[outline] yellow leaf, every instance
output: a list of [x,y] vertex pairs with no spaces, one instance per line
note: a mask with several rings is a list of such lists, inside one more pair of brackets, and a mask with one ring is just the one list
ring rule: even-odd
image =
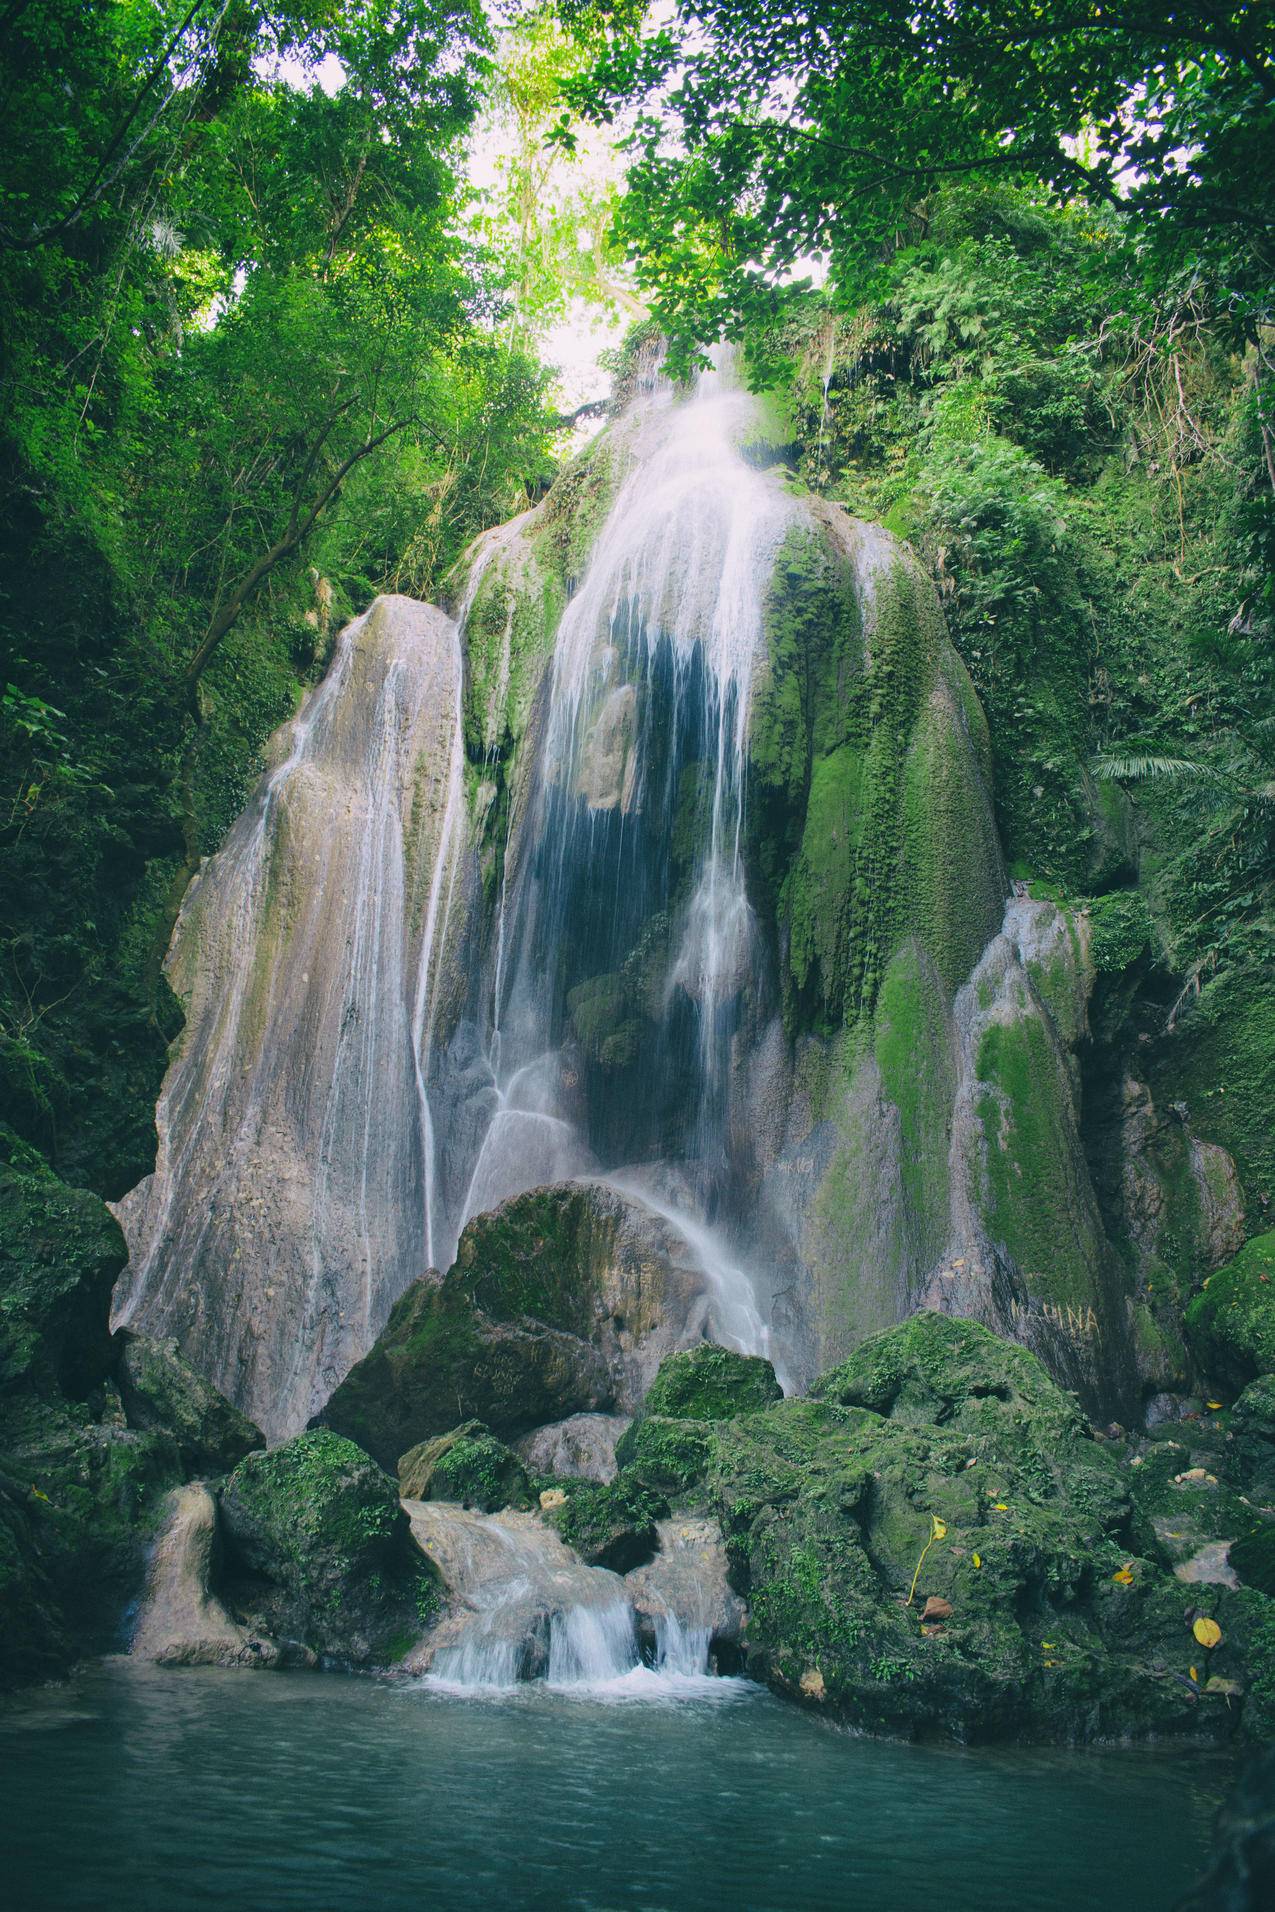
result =
[[1222,1407],[1222,1403],[1215,1401],[1208,1401],[1205,1406],[1211,1411],[1219,1411]]
[[981,1556],[976,1551],[972,1556],[973,1564],[976,1569],[981,1568],[982,1563]]
[[932,1538],[937,1539],[941,1539],[945,1537],[947,1533],[947,1528],[945,1523],[936,1516],[932,1516]]
[[1043,1663],[1045,1667],[1055,1667],[1058,1663],[1054,1660],[1050,1659],[1046,1659]]
[[1004,1503],[993,1503],[993,1511],[1008,1511],[1008,1506]]
[[1208,1650],[1215,1647],[1222,1638],[1221,1630],[1217,1622],[1211,1618],[1201,1616],[1196,1619],[1193,1626],[1193,1634],[1197,1641]]
[[31,1492],[34,1497],[44,1502],[49,1503],[49,1496],[37,1487],[32,1484]]
[[1192,1666],[1189,1669],[1189,1676],[1192,1682],[1198,1683],[1198,1671],[1196,1667]]
[[1116,1582],[1123,1585],[1132,1585],[1134,1576],[1128,1568],[1123,1568],[1112,1575],[1112,1579]]
[[1056,1647],[1056,1643],[1042,1640],[1041,1645],[1043,1649],[1054,1650]]

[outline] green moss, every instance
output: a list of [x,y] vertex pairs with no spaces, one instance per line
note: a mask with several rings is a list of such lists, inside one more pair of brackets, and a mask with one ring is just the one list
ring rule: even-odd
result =
[[398,1459],[399,1491],[404,1498],[450,1501],[491,1514],[507,1507],[528,1508],[534,1504],[528,1473],[517,1456],[479,1421],[470,1421],[435,1439],[418,1444]]
[[114,1362],[107,1321],[112,1287],[126,1261],[125,1243],[117,1222],[100,1200],[85,1190],[70,1188],[45,1171],[24,1174],[0,1170],[0,1394],[21,1386],[55,1394],[79,1395],[105,1376]]
[[669,1513],[667,1500],[634,1472],[622,1470],[613,1483],[574,1480],[562,1483],[565,1501],[545,1516],[564,1540],[587,1564],[625,1573],[651,1559],[658,1547],[657,1521]]
[[984,1154],[988,1231],[1013,1257],[1035,1295],[1056,1306],[1084,1311],[1096,1301],[1095,1276],[1101,1253],[1092,1206],[1083,1179],[1083,1164],[1076,1157],[1069,1103],[1071,1085],[1044,1019],[1029,1012],[986,1026],[976,1060],[979,1089],[975,1107],[985,1138]]
[[560,1187],[533,1191],[487,1215],[478,1216],[465,1230],[448,1283],[466,1293],[478,1307],[501,1320],[527,1316],[561,1330],[586,1338],[592,1333],[597,1286],[594,1233],[598,1225],[592,1198],[587,1190]]
[[941,1256],[948,1226],[950,1119],[955,1086],[951,1039],[942,992],[937,976],[911,941],[896,954],[887,970],[877,1006],[874,1046],[884,1094],[898,1111],[901,1130],[901,1175],[919,1262],[930,1265]]
[[645,1398],[644,1409],[649,1414],[684,1420],[723,1420],[754,1412],[783,1397],[771,1363],[762,1357],[748,1356],[706,1342],[692,1349],[666,1356]]
[[1184,1101],[1195,1133],[1226,1148],[1235,1160],[1251,1210],[1275,1200],[1275,1126],[1270,1117],[1275,1104],[1275,994],[1270,985],[1269,945],[1264,943],[1207,982],[1197,997],[1185,1004],[1173,1031],[1155,1051],[1150,1080],[1158,1102],[1165,1106]]
[[628,1476],[653,1491],[682,1501],[691,1496],[707,1470],[710,1451],[710,1424],[650,1415],[636,1419],[617,1444],[616,1460]]
[[1151,918],[1143,897],[1137,890],[1124,890],[1093,898],[1086,905],[1091,927],[1090,949],[1094,966],[1098,972],[1119,973],[1139,960],[1147,952],[1152,932]]
[[1189,1345],[1206,1372],[1233,1386],[1241,1386],[1255,1376],[1275,1372],[1275,1230],[1251,1239],[1233,1260],[1210,1276],[1206,1287],[1188,1304],[1184,1319]]
[[230,1549],[230,1573],[245,1572],[258,1584],[237,1594],[239,1602],[250,1601],[274,1631],[337,1657],[388,1663],[399,1650],[404,1631],[419,1627],[421,1609],[434,1610],[432,1570],[413,1543],[395,1484],[358,1446],[328,1429],[316,1429],[241,1462],[222,1489],[221,1510]]

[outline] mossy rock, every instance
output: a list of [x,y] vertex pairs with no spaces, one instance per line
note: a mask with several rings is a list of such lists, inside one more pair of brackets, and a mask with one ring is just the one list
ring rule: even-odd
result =
[[[1188,1673],[1199,1653],[1190,1631],[1190,1594],[1174,1576],[1149,1519],[1138,1525],[1121,1453],[1094,1440],[1072,1397],[1056,1386],[1034,1356],[969,1322],[923,1315],[875,1337],[819,1384],[816,1398],[782,1400],[752,1415],[711,1423],[645,1422],[636,1437],[694,1429],[703,1451],[695,1494],[723,1527],[735,1588],[750,1605],[746,1647],[754,1674],[867,1730],[971,1739],[1003,1737],[1062,1739],[1169,1734],[1225,1738],[1237,1725],[1222,1686],[1208,1693]],[[1247,1683],[1257,1632],[1242,1601],[1263,1597],[1209,1587],[1208,1602],[1224,1632],[1209,1669],[1224,1682]]]
[[119,1375],[120,1394],[131,1426],[141,1429],[165,1432],[173,1436],[189,1474],[220,1474],[230,1471],[249,1453],[266,1445],[262,1432],[183,1358],[175,1339],[161,1339],[125,1332]]
[[1232,1543],[1228,1556],[1230,1564],[1243,1584],[1267,1596],[1275,1597],[1275,1522],[1267,1521],[1253,1527]]
[[469,1421],[445,1434],[414,1446],[398,1460],[399,1491],[404,1499],[452,1501],[490,1514],[508,1507],[527,1508],[535,1504],[530,1480],[522,1461],[480,1421]]
[[666,1356],[644,1400],[646,1413],[673,1419],[709,1421],[730,1419],[764,1409],[782,1398],[782,1390],[771,1363],[763,1357],[745,1355],[708,1343]]
[[1229,1461],[1242,1485],[1264,1504],[1275,1504],[1275,1374],[1268,1374],[1251,1381],[1234,1403],[1228,1415],[1230,1436]]
[[[494,1320],[466,1293],[468,1269],[458,1281],[419,1278],[399,1299],[371,1352],[353,1367],[316,1420],[356,1440],[384,1466],[393,1467],[411,1444],[446,1432],[457,1424],[457,1415],[480,1420],[500,1438],[514,1438],[548,1422],[612,1405],[612,1383],[602,1355],[583,1339],[529,1317],[513,1322]],[[482,1288],[495,1299],[500,1285],[495,1277]]]
[[128,1257],[121,1229],[103,1202],[86,1190],[70,1187],[48,1174],[28,1174],[0,1170],[0,1393],[22,1386],[79,1398],[107,1377],[116,1355],[108,1324],[111,1290]]
[[272,1636],[299,1640],[324,1655],[355,1664],[384,1664],[399,1658],[433,1616],[437,1605],[436,1580],[414,1541],[394,1482],[359,1446],[328,1429],[311,1430],[270,1451],[249,1455],[222,1488],[220,1505],[228,1544],[229,1598]]
[[1207,1286],[1188,1305],[1183,1319],[1190,1348],[1206,1373],[1225,1385],[1240,1388],[1258,1375],[1275,1372],[1275,1229],[1250,1240],[1233,1260],[1210,1275]]
[[689,1498],[706,1474],[712,1452],[711,1423],[648,1414],[634,1420],[616,1445],[617,1465],[653,1490],[682,1501]]
[[49,1558],[57,1546],[49,1514],[33,1499],[26,1483],[0,1475],[0,1691],[35,1680],[56,1677],[70,1661],[72,1646]]
[[632,1473],[622,1471],[613,1483],[577,1481],[562,1484],[566,1499],[546,1515],[563,1540],[590,1566],[605,1567],[622,1575],[652,1559],[659,1546],[656,1522],[669,1512],[667,1500]]

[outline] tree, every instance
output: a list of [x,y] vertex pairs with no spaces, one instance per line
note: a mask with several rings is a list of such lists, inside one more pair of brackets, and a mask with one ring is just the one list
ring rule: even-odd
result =
[[[871,288],[882,257],[915,228],[918,210],[941,182],[988,174],[1036,180],[1058,196],[1119,205],[1138,217],[1138,231],[1159,272],[1202,264],[1240,337],[1252,339],[1271,321],[1275,247],[1275,14],[1252,0],[1173,6],[1138,0],[1113,8],[1093,1],[921,0],[819,0],[795,12],[769,0],[682,0],[673,26],[650,35],[621,23],[587,76],[566,88],[576,113],[595,120],[642,102],[620,227],[664,322],[679,338],[701,340],[767,315],[795,295],[788,281],[810,256],[830,258],[833,282],[851,301]],[[572,138],[565,115],[556,137]]]

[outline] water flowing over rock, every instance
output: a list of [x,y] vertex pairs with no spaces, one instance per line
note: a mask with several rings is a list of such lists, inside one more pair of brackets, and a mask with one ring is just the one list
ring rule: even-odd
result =
[[160,1142],[156,1173],[119,1205],[133,1257],[116,1299],[116,1322],[175,1337],[216,1384],[274,1438],[298,1429],[379,1329],[395,1296],[429,1259],[431,1122],[424,1086],[437,949],[457,876],[464,825],[459,754],[460,656],[455,628],[441,613],[402,598],[383,598],[342,634],[329,674],[276,744],[277,760],[221,850],[188,891],[167,962],[170,979],[186,1006],[187,1024],[156,1115]]
[[253,1635],[231,1617],[210,1587],[214,1549],[217,1538],[217,1509],[208,1488],[195,1482],[169,1495],[169,1512],[154,1547],[149,1568],[146,1592],[131,1648],[134,1656],[161,1664],[274,1667],[284,1658],[274,1641]]
[[[323,1410],[391,1467],[406,1447],[476,1415],[507,1440],[571,1415],[633,1409],[662,1354],[702,1339],[771,1359],[789,1388],[922,1304],[971,1313],[1034,1345],[1095,1405],[1112,1403],[1130,1324],[1076,1136],[1077,1062],[1089,973],[1070,918],[1050,905],[1010,903],[993,817],[987,727],[926,575],[901,541],[794,487],[767,453],[758,409],[724,359],[688,390],[645,376],[616,420],[534,508],[477,541],[459,583],[457,617],[385,598],[344,634],[326,679],[276,745],[276,766],[186,899],[168,963],[189,1019],[160,1104],[158,1170],[120,1205],[132,1252],[117,1318],[177,1342],[274,1439]],[[599,1291],[589,1258],[531,1238],[523,1293],[472,1294],[471,1227],[505,1203],[572,1182],[610,1189],[637,1231]],[[547,1304],[537,1285],[554,1265],[571,1272]],[[1045,1102],[1017,1095],[1025,1069]]]

